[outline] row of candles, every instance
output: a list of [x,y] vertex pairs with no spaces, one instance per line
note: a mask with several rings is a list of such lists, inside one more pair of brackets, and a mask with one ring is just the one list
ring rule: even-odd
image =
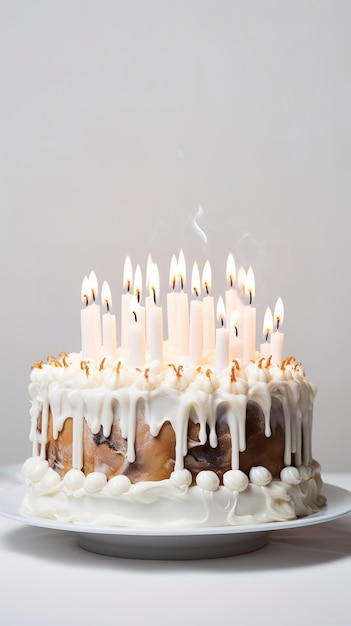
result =
[[[220,373],[235,358],[244,366],[256,357],[256,310],[253,304],[255,281],[253,270],[240,268],[237,275],[233,254],[228,255],[226,270],[228,285],[225,295],[218,298],[216,310],[217,322],[216,326],[214,298],[211,294],[211,267],[207,260],[203,269],[201,282],[197,261],[193,266],[191,281],[192,298],[189,306],[189,298],[185,290],[186,266],[184,255],[181,249],[178,259],[173,255],[170,267],[170,290],[167,294],[167,340],[169,349],[174,352],[174,361],[179,364],[187,361],[195,367],[202,365],[204,358],[207,364],[210,353],[214,354],[216,372]],[[141,368],[145,365],[147,349],[149,361],[163,363],[164,339],[164,329],[163,310],[159,303],[160,278],[157,264],[149,257],[146,270],[146,283],[148,295],[142,305],[142,275],[140,264],[136,268],[133,281],[132,263],[128,255],[125,261],[123,276],[124,292],[121,297],[120,342],[117,341],[117,320],[112,311],[112,298],[108,283],[104,281],[101,292],[101,301],[106,310],[102,316],[100,306],[97,302],[98,282],[94,271],[83,278],[81,295],[85,305],[81,312],[82,358],[86,360],[109,356],[115,357],[119,347],[128,354],[130,367]],[[272,357],[272,362],[279,363],[283,360],[284,336],[280,329],[283,320],[284,310],[282,300],[278,297],[273,314],[269,306],[266,310],[263,325],[264,342],[260,346],[260,356],[265,358]],[[201,300],[201,284],[206,294]],[[249,303],[244,303],[245,297]]]

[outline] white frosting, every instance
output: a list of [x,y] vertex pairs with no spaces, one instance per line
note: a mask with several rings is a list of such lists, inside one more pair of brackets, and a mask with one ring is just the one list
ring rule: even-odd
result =
[[[210,363],[200,370],[188,365],[174,365],[165,351],[165,368],[155,362],[141,371],[129,368],[121,355],[116,359],[101,359],[95,362],[82,361],[80,354],[71,354],[36,365],[32,371],[29,392],[32,400],[30,437],[33,443],[32,457],[23,465],[23,472],[29,489],[23,507],[28,514],[43,515],[61,520],[122,525],[219,525],[291,519],[298,515],[303,515],[321,505],[319,468],[312,459],[311,441],[313,401],[316,390],[306,379],[300,366],[288,360],[280,367],[261,362],[251,363],[243,370],[233,366],[217,375]],[[95,471],[85,476],[83,472],[83,428],[85,420],[93,435],[102,431],[105,437],[109,437],[114,420],[118,419],[122,435],[127,441],[126,460],[132,464],[135,460],[135,441],[137,412],[140,404],[152,436],[157,436],[165,422],[170,422],[175,434],[175,469],[168,480],[132,484],[126,476],[116,476],[107,481],[104,471]],[[263,467],[252,467],[249,478],[239,470],[239,453],[246,449],[246,411],[248,402],[255,402],[261,407],[265,422],[265,436],[271,436],[271,408],[273,397],[281,401],[285,423],[285,464],[280,481],[273,480],[269,471]],[[199,441],[217,447],[216,425],[219,416],[224,416],[229,428],[232,446],[231,470],[225,473],[222,486],[215,472],[203,471],[198,474],[195,486],[191,486],[192,475],[184,467],[184,458],[188,450],[188,425],[190,420],[199,424]],[[48,434],[49,410],[52,415],[54,439],[58,437],[68,416],[73,419],[72,468],[61,480],[45,459],[45,446]],[[41,433],[36,427],[41,416]],[[297,467],[291,467],[293,453]]]
[[56,473],[37,457],[29,459],[23,466],[23,473],[28,489],[22,507],[23,515],[42,516],[64,522],[74,522],[84,524],[136,527],[174,527],[234,525],[290,520],[317,510],[325,503],[325,498],[320,495],[321,483],[319,465],[314,462],[306,473],[306,468],[285,468],[281,481],[272,479],[266,468],[253,468],[254,481],[249,482],[248,477],[239,470],[224,473],[223,485],[219,484],[218,476],[213,471],[203,471],[198,474],[196,486],[190,486],[191,476],[187,470],[175,471],[168,480],[132,483],[123,475],[112,478],[107,483],[105,475],[94,472],[82,478],[76,470],[67,473],[64,479],[50,485],[46,474]]

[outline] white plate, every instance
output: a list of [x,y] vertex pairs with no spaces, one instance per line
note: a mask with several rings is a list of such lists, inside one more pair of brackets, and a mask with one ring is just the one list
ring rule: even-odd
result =
[[76,532],[79,546],[87,550],[105,555],[140,559],[170,559],[174,560],[220,558],[255,551],[268,543],[270,531],[297,528],[331,521],[351,512],[351,492],[333,485],[325,484],[323,490],[328,502],[327,506],[315,514],[302,518],[285,522],[275,522],[263,524],[223,527],[167,529],[151,528],[125,528],[63,523],[58,521],[35,517],[23,516],[20,512],[20,507],[25,491],[25,486],[20,483],[20,478],[17,473],[14,485],[0,491],[0,514],[6,517],[29,525],[62,531]]

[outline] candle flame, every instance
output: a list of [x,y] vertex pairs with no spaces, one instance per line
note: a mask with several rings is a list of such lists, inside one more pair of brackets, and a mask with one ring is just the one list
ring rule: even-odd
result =
[[236,279],[236,267],[234,258],[232,253],[230,253],[227,258],[226,271],[227,279],[231,288],[233,286]]
[[250,266],[246,275],[245,290],[246,294],[249,295],[250,300],[250,304],[252,303],[252,299],[254,295],[255,291],[255,282],[254,273],[252,267]]
[[94,301],[95,303],[98,293],[98,283],[96,275],[94,271],[91,271],[89,275],[89,282],[91,293]]
[[104,281],[102,287],[101,296],[102,302],[106,305],[107,309],[108,312],[112,306],[112,300],[110,288],[107,282],[108,281]]
[[89,302],[91,291],[88,277],[84,276],[82,283],[81,292],[81,298],[85,303],[87,307]]
[[171,259],[170,268],[169,279],[169,283],[173,290],[175,289],[177,276],[178,272],[178,265],[177,260],[175,255],[173,255]]
[[155,304],[158,297],[159,297],[160,285],[159,272],[157,264],[153,261],[151,267],[150,265],[149,274],[149,290],[150,296],[152,296]]
[[283,303],[281,298],[279,297],[277,300],[274,311],[274,320],[278,330],[283,321],[284,315],[284,308]]
[[123,286],[126,287],[128,292],[130,291],[132,284],[132,275],[133,275],[131,259],[128,255],[125,260],[124,266],[123,277]]
[[238,274],[237,279],[238,285],[241,291],[243,296],[245,295],[246,277],[246,272],[244,268],[242,267],[240,267],[238,271]]
[[240,315],[239,311],[237,310],[236,310],[231,313],[230,322],[230,324],[232,328],[236,328]]
[[267,307],[265,312],[263,326],[263,334],[265,337],[267,342],[269,334],[272,332],[273,328],[273,318],[272,313],[270,307]]
[[140,304],[142,292],[142,274],[140,265],[138,264],[135,271],[134,278],[134,293],[138,301]]
[[217,306],[217,318],[219,322],[220,322],[222,326],[224,325],[225,311],[225,307],[224,302],[222,297],[221,295],[218,299]]
[[236,336],[238,336],[238,327],[237,327],[240,315],[239,311],[237,310],[236,310],[231,313],[230,322],[230,327],[235,330]]
[[194,292],[197,298],[200,295],[201,291],[201,286],[199,270],[197,262],[195,261],[193,266],[191,287]]
[[182,248],[179,253],[177,269],[178,275],[180,282],[181,289],[183,289],[185,284],[186,274],[186,266],[184,254]]
[[206,289],[207,294],[209,294],[211,288],[211,284],[212,276],[211,267],[209,261],[207,260],[204,266],[202,277],[202,281],[205,291]]

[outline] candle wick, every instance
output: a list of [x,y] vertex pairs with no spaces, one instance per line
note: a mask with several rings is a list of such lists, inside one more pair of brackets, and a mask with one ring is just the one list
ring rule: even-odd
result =
[[95,292],[96,291],[92,290],[92,295],[94,303],[95,301]]
[[238,336],[238,329],[236,325],[235,327],[235,332],[237,338]]
[[230,276],[230,286],[232,289],[233,285],[233,278],[234,277]]
[[208,285],[209,284],[205,283],[205,287],[207,295],[209,295],[209,290]]
[[184,283],[183,276],[180,277],[181,286],[181,290],[183,290],[184,286]]
[[198,289],[195,287],[193,288],[196,296],[197,298],[199,294],[198,293]]
[[89,298],[87,294],[85,294],[85,301],[86,307],[88,306],[89,302]]
[[266,338],[265,339],[267,343],[268,341],[269,335],[269,331],[267,331],[266,334]]
[[139,305],[140,303],[140,292],[138,289],[137,294],[137,299]]
[[279,330],[280,318],[277,318],[277,332]]
[[221,317],[221,325],[223,328],[224,324],[224,319],[225,318]]
[[249,296],[249,302],[251,306],[252,303],[252,293],[250,290],[249,294],[250,298]]
[[133,311],[134,318],[136,323],[137,323],[137,315],[135,311]]
[[105,303],[106,302],[107,313],[108,312],[110,311],[109,303],[106,299]]
[[152,287],[153,295],[154,304],[156,304],[156,292],[154,287]]
[[177,278],[173,277],[172,282],[172,288],[174,291],[176,284],[176,279]]

